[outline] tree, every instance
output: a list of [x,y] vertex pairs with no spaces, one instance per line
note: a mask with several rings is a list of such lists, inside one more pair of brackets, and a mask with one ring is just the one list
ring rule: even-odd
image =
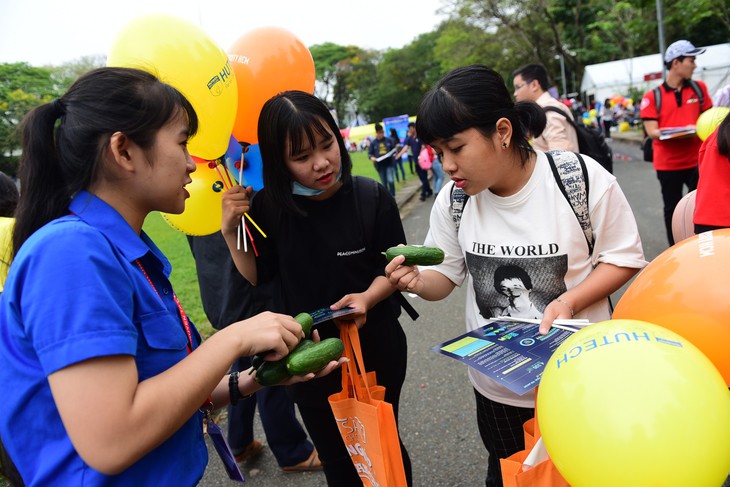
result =
[[21,143],[18,131],[18,127],[23,117],[33,108],[62,95],[78,77],[91,70],[103,66],[105,62],[105,56],[87,56],[56,67],[33,67],[26,63],[0,64],[0,170],[11,175],[16,175]]
[[33,67],[26,63],[14,63],[10,64],[0,64],[0,170],[11,175],[17,175],[17,163],[20,150],[20,140],[18,132],[18,126],[22,119],[31,109],[40,104],[49,102],[60,94],[64,87],[59,86],[53,79],[53,71],[49,68],[41,68]]
[[63,91],[82,75],[91,70],[102,67],[106,65],[106,56],[102,55],[95,55],[91,56],[83,56],[72,61],[61,65],[57,67],[51,67],[53,80],[61,87],[63,87]]
[[433,47],[438,35],[438,31],[421,35],[411,43],[401,49],[393,49],[386,51],[377,66],[376,82],[361,93],[358,98],[359,106],[370,120],[380,120],[384,118],[404,114],[412,115],[416,114],[419,102],[424,94],[441,74],[441,69],[434,56]]
[[348,114],[354,95],[350,81],[353,70],[353,66],[365,52],[356,46],[342,46],[332,43],[310,46],[310,49],[315,65],[317,84],[314,94],[334,108],[340,122],[345,123],[348,118]]

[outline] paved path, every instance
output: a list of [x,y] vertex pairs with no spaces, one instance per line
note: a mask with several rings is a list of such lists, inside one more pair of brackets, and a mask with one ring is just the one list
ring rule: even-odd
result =
[[[433,352],[430,348],[464,331],[464,291],[458,289],[444,301],[433,303],[414,298],[412,302],[422,316],[414,322],[404,314],[401,321],[408,338],[409,354],[408,372],[401,399],[401,434],[413,460],[414,486],[445,487],[472,487],[484,485],[486,470],[486,454],[476,429],[473,394],[463,365]],[[647,258],[651,259],[667,248],[664,234],[659,186],[651,165],[641,161],[637,140],[624,141],[619,135],[611,141],[616,153],[615,172],[636,214]],[[313,487],[326,485],[323,473],[285,474],[278,468],[270,451],[266,449],[260,458],[242,466],[249,486],[256,487]],[[418,200],[418,183],[410,183],[404,188],[399,185],[397,194],[408,242],[422,243],[427,231],[432,198],[423,203]],[[213,451],[207,473],[200,484],[205,487],[235,485],[225,477],[217,456]],[[266,440],[257,417],[255,424],[255,437]],[[615,304],[624,290],[620,290],[613,296]]]

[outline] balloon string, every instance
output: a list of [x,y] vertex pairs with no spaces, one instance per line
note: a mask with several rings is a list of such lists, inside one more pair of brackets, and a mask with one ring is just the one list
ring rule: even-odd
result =
[[[252,248],[256,257],[259,255],[256,248],[254,241],[254,239],[247,225],[246,226],[242,219],[242,224],[246,231],[248,235],[251,242]],[[244,239],[245,241],[245,237],[244,235]]]
[[219,178],[220,178],[223,185],[226,190],[230,189],[231,186],[229,186],[219,168],[219,165],[215,163],[214,168],[218,174]]
[[241,224],[239,226],[240,232],[242,235],[244,250],[244,252],[248,252],[248,248],[246,236],[244,233],[244,229],[246,229],[246,226],[242,216],[241,220]]
[[267,236],[255,222],[250,216],[247,212],[243,214],[255,227],[264,238],[267,238]]
[[243,176],[244,154],[244,153],[243,149],[242,151],[241,157],[240,161],[239,166],[239,184],[244,187]]
[[[227,189],[231,188],[234,186],[233,181],[230,175],[230,173],[228,169],[225,165],[221,164],[223,168],[226,176],[228,180],[229,185]],[[216,165],[216,169],[218,166],[219,165]]]

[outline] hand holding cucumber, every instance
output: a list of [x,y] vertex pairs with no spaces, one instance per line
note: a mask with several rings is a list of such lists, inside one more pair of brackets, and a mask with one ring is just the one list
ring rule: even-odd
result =
[[384,254],[389,261],[385,269],[385,274],[391,284],[400,290],[412,293],[419,294],[423,288],[423,281],[416,265],[437,265],[444,261],[444,251],[438,248],[415,245],[400,245],[398,246],[389,248]]
[[[295,383],[326,375],[343,363],[345,359],[341,357],[344,347],[340,338],[330,338],[320,341],[317,332],[312,333],[313,320],[310,314],[301,313],[294,318],[301,325],[305,338],[285,357],[275,361],[265,361],[262,356],[255,356],[252,360],[252,366],[251,373],[256,372],[254,379],[260,384],[266,386]],[[314,339],[309,339],[310,335]]]

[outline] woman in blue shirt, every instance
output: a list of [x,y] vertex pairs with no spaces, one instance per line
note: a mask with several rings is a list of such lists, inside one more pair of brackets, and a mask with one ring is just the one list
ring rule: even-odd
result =
[[[63,97],[34,109],[23,122],[23,156],[20,167],[22,186],[13,241],[14,259],[0,303],[0,381],[9,392],[0,405],[0,436],[26,485],[194,485],[202,476],[208,459],[203,430],[203,405],[220,407],[260,387],[245,373],[230,382],[226,372],[236,357],[272,350],[267,359],[283,358],[303,337],[302,327],[291,317],[267,312],[224,328],[203,343],[193,324],[189,321],[169,282],[170,263],[141,228],[149,212],[182,213],[195,166],[185,146],[199,123],[193,108],[180,92],[145,72],[126,68],[100,68],[81,77]],[[337,366],[333,361],[322,374]]]

